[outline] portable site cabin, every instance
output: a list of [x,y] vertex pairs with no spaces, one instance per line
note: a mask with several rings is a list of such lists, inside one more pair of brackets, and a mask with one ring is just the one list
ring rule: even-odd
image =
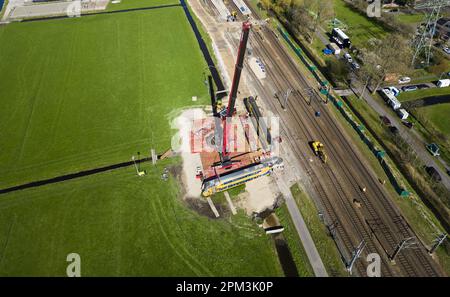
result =
[[333,54],[338,55],[340,54],[341,50],[339,46],[335,43],[331,42],[333,43],[328,44],[328,48],[333,51]]
[[234,4],[238,7],[240,11],[243,15],[247,15],[247,16],[251,15],[251,11],[248,7],[244,2],[245,1],[239,0],[233,0]]
[[403,109],[398,109],[397,112],[398,116],[403,120],[406,120],[408,118],[409,114],[406,110],[402,108]]
[[331,33],[331,39],[341,48],[348,48],[351,46],[351,42],[348,36],[339,28],[333,28],[332,32]]
[[382,89],[381,92],[382,95],[387,104],[389,105],[395,110],[399,109],[401,106],[401,104],[394,95],[394,93],[388,89]]
[[436,85],[440,88],[446,87],[450,86],[450,79],[442,79],[438,81]]

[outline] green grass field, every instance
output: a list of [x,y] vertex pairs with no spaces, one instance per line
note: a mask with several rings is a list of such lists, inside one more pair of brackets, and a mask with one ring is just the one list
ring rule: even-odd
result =
[[336,17],[337,18],[346,25],[348,29],[347,32],[352,42],[356,47],[361,48],[366,47],[366,42],[371,38],[375,38],[379,39],[384,37],[387,34],[384,28],[378,24],[372,21],[367,17],[354,10],[347,6],[343,0],[334,0],[335,9]]
[[318,212],[312,200],[308,197],[306,193],[301,190],[297,183],[291,187],[291,191],[308,228],[328,273],[331,276],[338,276],[342,277],[348,275],[345,270],[339,253],[334,242],[331,237],[327,235],[327,231],[325,225],[320,220],[318,216]]
[[[73,251],[81,256],[81,276],[135,276],[139,275],[158,276],[251,276],[281,276],[282,272],[275,253],[272,240],[242,213],[227,219],[212,220],[193,211],[178,197],[179,188],[175,179],[165,182],[160,179],[163,167],[170,165],[167,161],[155,168],[148,164],[145,168],[149,173],[146,177],[137,177],[132,167],[66,182],[8,194],[0,197],[0,276],[19,275],[33,275],[64,276],[67,267],[66,256]],[[169,163],[179,163],[174,160]]]
[[415,14],[400,14],[396,15],[396,19],[401,22],[407,24],[415,25],[420,23],[423,22],[425,17],[424,16],[422,13],[419,13]]
[[179,4],[179,0],[121,0],[121,2],[119,3],[114,4],[110,2],[107,7],[106,11],[113,11],[129,9],[133,9],[145,7],[152,7],[156,6],[165,5]]
[[153,146],[159,153],[169,148],[171,133],[169,119],[179,108],[193,104],[191,96],[198,96],[197,104],[208,102],[203,73],[205,65],[194,36],[181,7],[173,7],[147,11],[85,17],[74,19],[12,24],[0,27],[0,88],[2,92],[2,108],[0,112],[0,138],[9,140],[3,143],[0,153],[0,188],[80,170],[129,160],[137,152],[147,155]]
[[450,137],[450,103],[445,103],[419,108],[418,112],[422,113],[433,125],[448,137]]
[[[197,104],[208,103],[207,89],[203,83],[205,64],[194,35],[180,6],[146,11],[84,17],[73,19],[11,24],[0,28],[0,86],[3,107],[0,111],[0,137],[5,140],[0,151],[0,188],[67,173],[128,160],[139,151],[147,156],[152,146],[161,152],[169,148],[171,135],[170,122],[180,108],[193,105],[191,97],[198,96]],[[81,258],[81,273],[85,276],[196,276],[283,276],[272,240],[244,214],[213,220],[199,214],[180,198],[179,159],[161,162],[156,168],[146,163],[147,177],[137,177],[132,167],[36,188],[0,195],[0,275],[64,276],[67,266],[66,255],[77,252]],[[159,178],[165,166],[172,168],[172,178],[165,182]]]

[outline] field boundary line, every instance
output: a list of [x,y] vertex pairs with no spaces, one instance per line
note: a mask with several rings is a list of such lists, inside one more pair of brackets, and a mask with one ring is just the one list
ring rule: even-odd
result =
[[[141,11],[157,9],[166,8],[177,7],[181,7],[181,4],[168,4],[166,5],[162,5],[146,7],[136,8],[132,8],[119,10],[107,11],[80,14],[79,18],[80,17],[99,15],[106,14],[122,13],[127,12]],[[24,19],[20,22],[30,22],[41,21],[59,19],[73,18],[66,15],[57,15],[59,16],[38,17],[39,18]]]
[[117,169],[128,167],[134,164],[135,161],[138,164],[151,160],[151,158],[147,157],[133,161],[129,161],[115,164],[101,167],[82,171],[76,173],[72,173],[51,178],[37,181],[31,182],[24,184],[3,189],[0,189],[0,195],[5,194],[16,191],[25,189],[38,187],[46,185],[65,181],[83,177]]

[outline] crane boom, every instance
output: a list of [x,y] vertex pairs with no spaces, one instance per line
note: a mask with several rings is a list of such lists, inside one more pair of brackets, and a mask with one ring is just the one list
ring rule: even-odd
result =
[[240,42],[238,50],[237,59],[233,78],[232,85],[230,92],[226,115],[222,118],[223,128],[222,153],[222,163],[227,163],[229,160],[229,153],[227,148],[228,144],[228,133],[227,118],[231,118],[234,112],[237,95],[241,74],[243,67],[244,60],[249,34],[251,27],[251,23],[247,21],[242,24],[242,30]]

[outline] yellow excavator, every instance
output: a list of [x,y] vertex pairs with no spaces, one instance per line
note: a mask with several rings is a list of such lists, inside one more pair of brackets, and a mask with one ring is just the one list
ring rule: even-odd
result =
[[326,163],[327,161],[327,156],[324,149],[324,145],[320,142],[318,141],[314,141],[310,143],[312,144],[311,145],[315,154],[321,159],[323,163]]

